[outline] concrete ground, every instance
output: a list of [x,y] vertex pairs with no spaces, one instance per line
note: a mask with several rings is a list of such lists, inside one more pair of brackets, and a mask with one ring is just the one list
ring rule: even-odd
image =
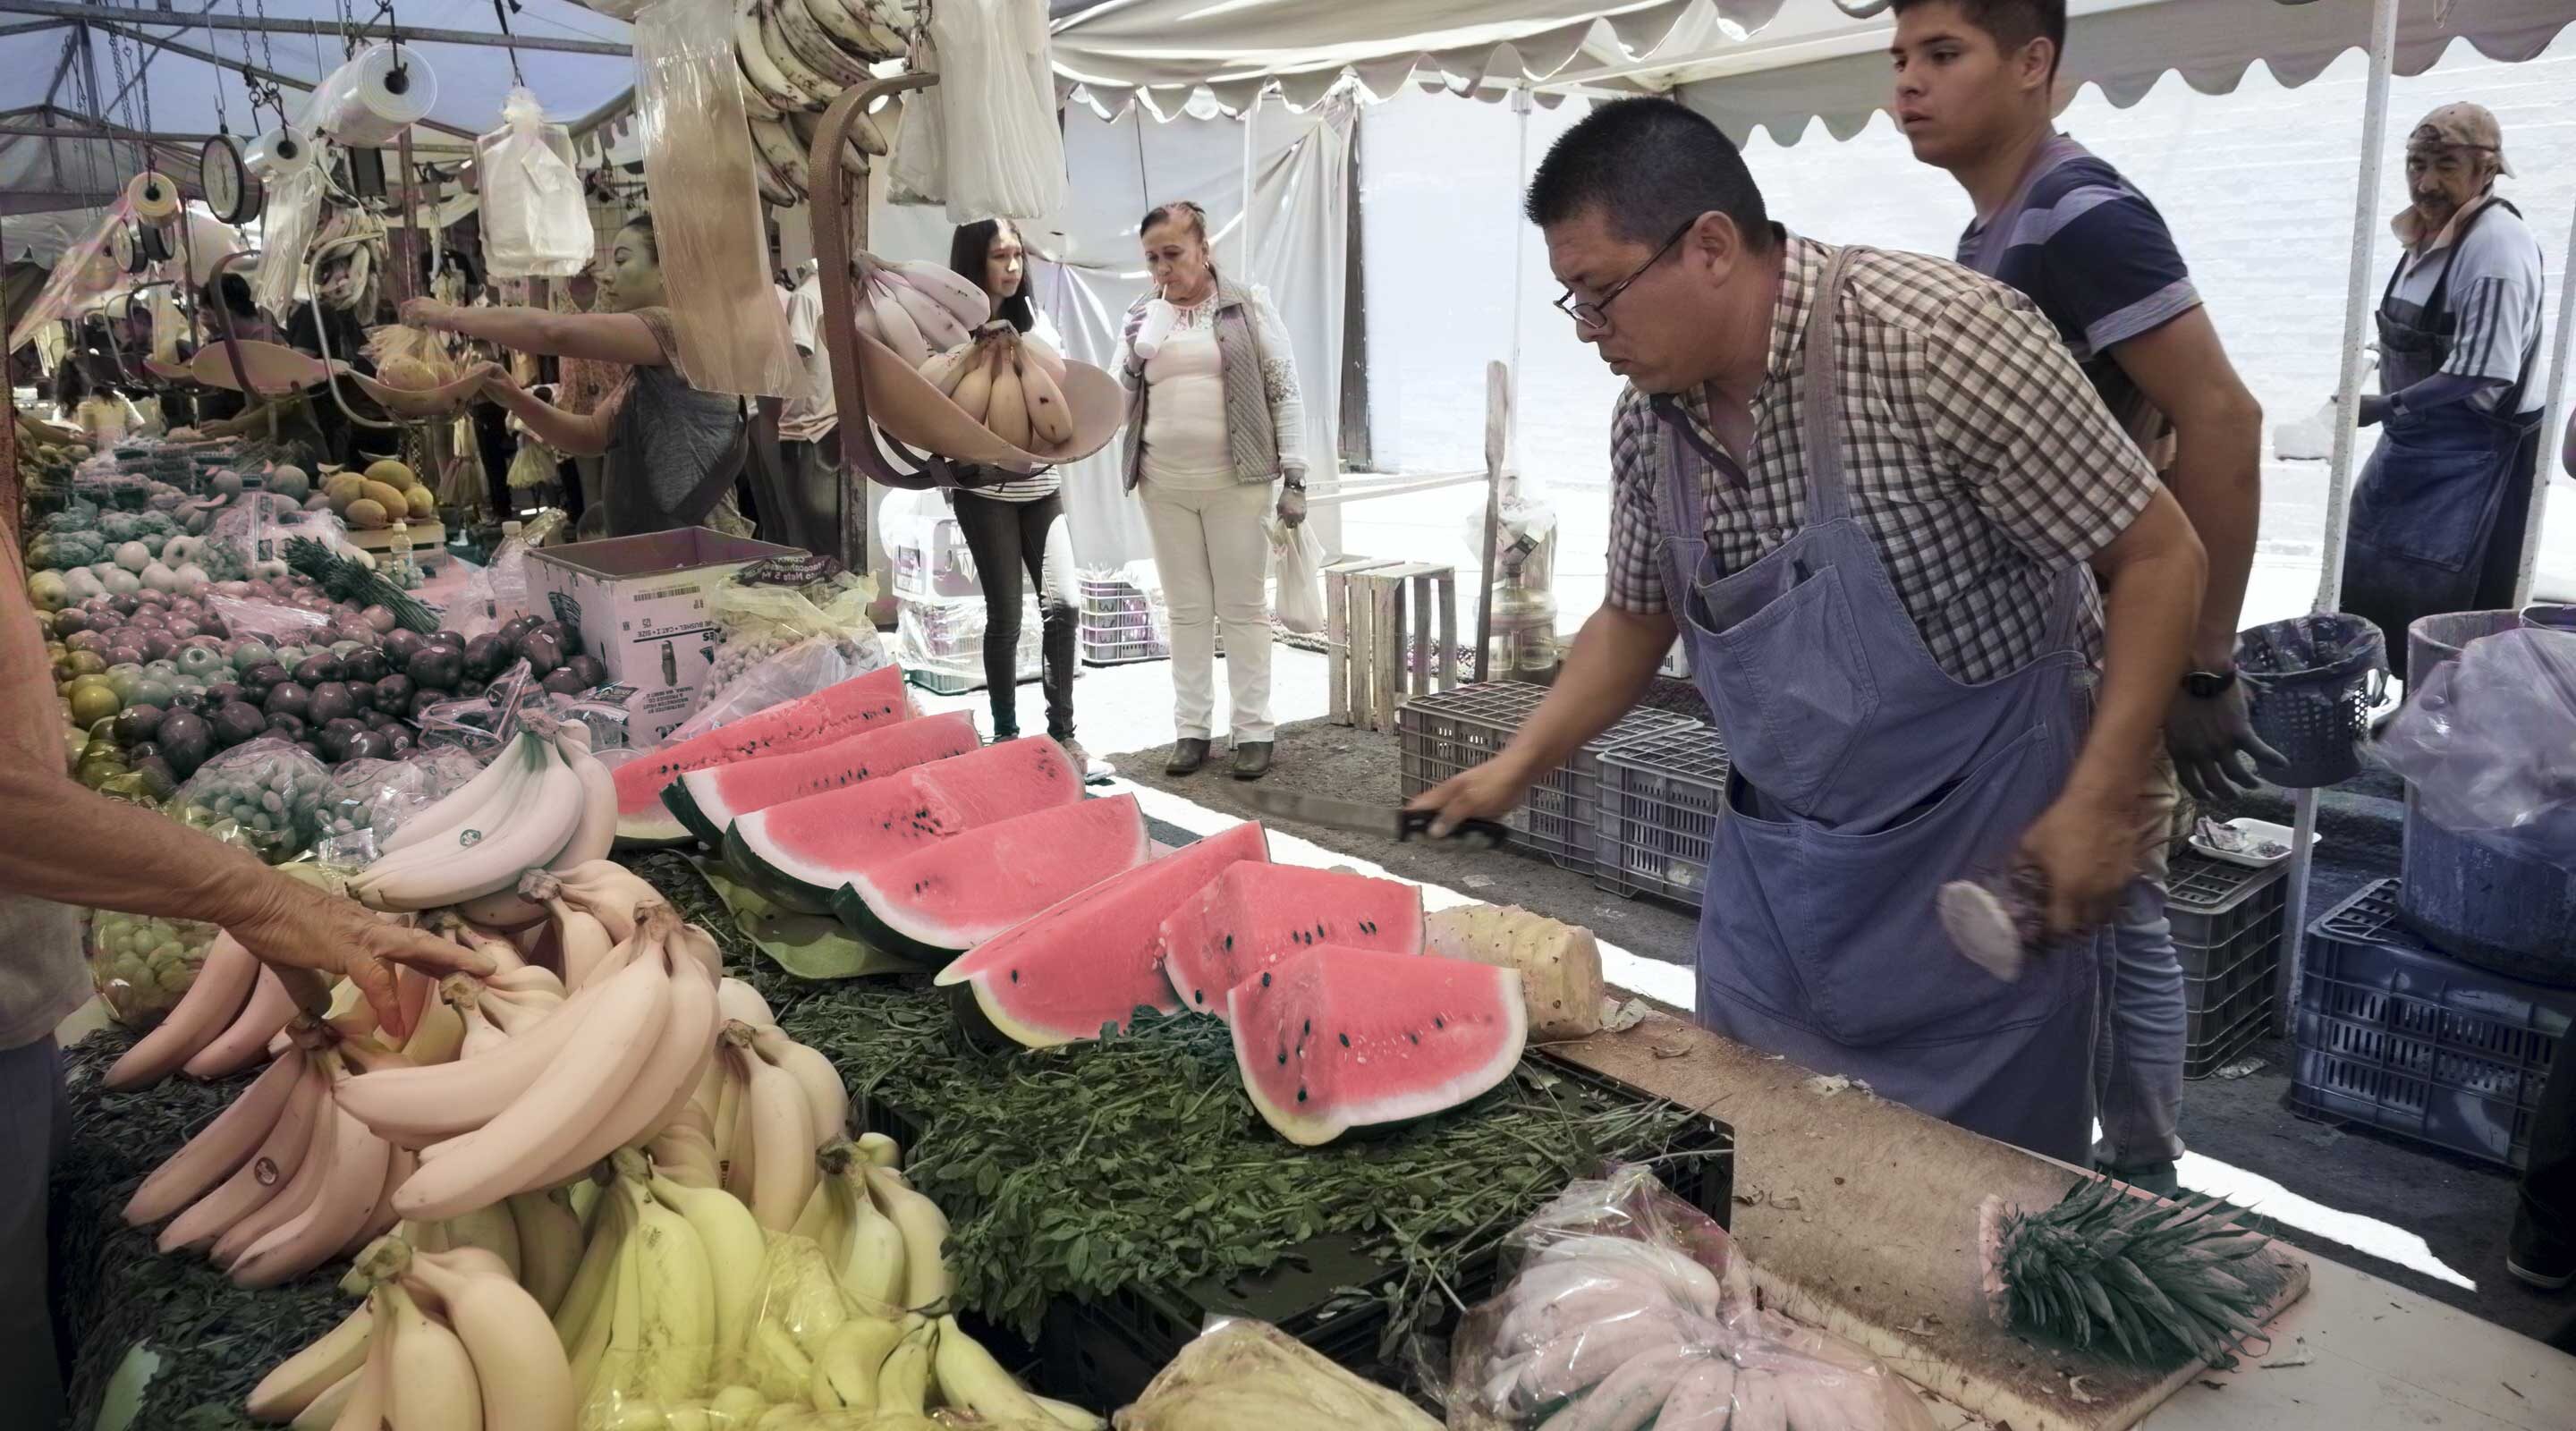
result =
[[[2182,1131],[2192,1151],[2180,1169],[2185,1186],[2238,1200],[2277,1220],[2286,1238],[2526,1334],[2542,1337],[2576,1312],[2576,1296],[2535,1294],[2505,1273],[2501,1255],[2514,1198],[2512,1178],[2498,1168],[2361,1129],[2303,1120],[2286,1105],[2294,1055],[2286,1036],[2259,1042],[2230,1073],[2187,1085]],[[1596,931],[1613,980],[1681,1008],[1692,999],[1687,962],[1695,916],[1687,910],[1603,892],[1589,875],[1516,852],[1472,852],[1450,845],[1408,843],[1270,820],[1278,834],[1295,837],[1299,863],[1350,861],[1422,883],[1435,905],[1470,899],[1514,903]],[[1075,690],[1080,736],[1159,821],[1200,835],[1251,813],[1240,786],[1215,767],[1183,780],[1161,774],[1171,734],[1169,667],[1160,662],[1084,670]],[[1322,656],[1283,647],[1275,655],[1273,708],[1282,725],[1274,782],[1332,798],[1392,804],[1399,794],[1396,738],[1325,723]],[[2320,914],[2367,881],[2395,874],[2397,865],[2394,789],[2365,781],[2327,794],[2309,912]],[[975,692],[925,703],[986,714],[988,697]],[[2257,801],[2239,812],[2287,821],[2287,801]],[[1018,691],[1024,706],[1039,698],[1033,683]]]

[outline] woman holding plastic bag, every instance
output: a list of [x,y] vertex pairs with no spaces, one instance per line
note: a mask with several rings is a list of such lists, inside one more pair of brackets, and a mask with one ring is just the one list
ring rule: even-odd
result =
[[637,535],[703,524],[748,536],[751,528],[732,508],[732,489],[748,451],[748,429],[738,397],[696,389],[677,365],[678,348],[651,216],[640,213],[617,231],[599,285],[600,312],[566,314],[527,306],[461,307],[421,297],[405,301],[401,321],[413,327],[452,332],[526,353],[619,363],[629,370],[619,386],[593,413],[576,416],[530,394],[502,370],[485,370],[482,393],[521,419],[539,441],[561,453],[604,455],[604,536]]
[[1129,391],[1123,457],[1126,484],[1141,500],[1171,616],[1177,736],[1167,774],[1189,775],[1205,764],[1212,734],[1214,634],[1219,621],[1226,631],[1234,778],[1260,779],[1272,763],[1274,728],[1269,708],[1271,633],[1265,586],[1270,551],[1267,518],[1295,529],[1305,516],[1304,416],[1288,335],[1265,290],[1225,280],[1215,270],[1203,210],[1186,200],[1154,208],[1143,218],[1141,237],[1155,289],[1127,313],[1117,369]]
[[[995,741],[1018,735],[1016,700],[1017,665],[1026,581],[1037,586],[1041,615],[1042,682],[1049,736],[1063,746],[1079,768],[1088,758],[1074,738],[1072,697],[1078,618],[1073,550],[1061,492],[1062,473],[1048,467],[1026,476],[1011,476],[971,490],[951,490],[950,502],[975,566],[987,613],[983,649]],[[987,219],[955,229],[949,259],[951,270],[977,284],[989,295],[997,321],[1006,321],[1027,339],[1056,349],[1059,341],[1037,312],[1028,292],[1026,254],[1019,230],[1008,221]]]

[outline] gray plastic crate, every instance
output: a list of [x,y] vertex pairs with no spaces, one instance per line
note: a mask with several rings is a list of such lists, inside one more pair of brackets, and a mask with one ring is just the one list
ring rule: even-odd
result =
[[1730,760],[1716,730],[1695,724],[1651,734],[1623,744],[1602,758],[1597,823],[1599,858],[1596,867],[1596,886],[1624,896],[1650,895],[1695,908],[1699,907],[1714,827],[1723,810]]
[[[1412,698],[1398,712],[1400,790],[1406,799],[1496,755],[1545,696],[1543,687],[1519,682],[1490,682]],[[1519,844],[1567,868],[1594,870],[1598,867],[1596,801],[1602,753],[1639,737],[1690,724],[1687,718],[1660,711],[1634,710],[1584,747],[1567,763],[1535,783],[1523,805],[1504,820]]]
[[1101,666],[1169,658],[1166,617],[1162,614],[1160,598],[1114,576],[1080,575],[1079,649],[1083,664]]
[[2184,1076],[2190,1080],[2209,1076],[2270,1030],[2273,982],[2284,928],[2287,863],[2259,870],[2184,851],[2173,858],[2168,886],[2167,913],[2184,978],[2187,1018]]

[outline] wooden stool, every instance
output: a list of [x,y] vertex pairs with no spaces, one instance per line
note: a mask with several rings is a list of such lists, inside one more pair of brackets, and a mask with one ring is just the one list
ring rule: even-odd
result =
[[1381,731],[1394,729],[1397,709],[1412,696],[1448,691],[1459,685],[1455,579],[1452,565],[1345,556],[1323,570],[1330,718],[1334,723]]

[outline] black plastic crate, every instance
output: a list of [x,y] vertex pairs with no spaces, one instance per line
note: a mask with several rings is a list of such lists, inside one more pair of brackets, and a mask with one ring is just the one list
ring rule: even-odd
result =
[[1596,816],[1599,854],[1594,878],[1597,887],[1626,896],[1649,895],[1694,909],[1700,906],[1714,829],[1723,811],[1730,766],[1725,745],[1716,731],[1703,725],[1662,731],[1625,743],[1602,756]]
[[[1406,800],[1498,754],[1547,693],[1544,688],[1523,682],[1489,682],[1412,698],[1397,712],[1400,796]],[[1568,868],[1595,871],[1599,860],[1596,806],[1602,753],[1641,737],[1694,724],[1689,718],[1661,710],[1631,710],[1562,765],[1534,783],[1522,805],[1504,819],[1517,844]]]
[[2526,1163],[2531,1120],[2559,1041],[2576,1019],[2576,991],[2531,984],[2450,959],[2423,947],[2397,920],[2395,879],[2368,885],[2311,925],[2297,1019],[2293,1107],[2307,1115],[2362,1123],[2386,1132],[2516,1168]]
[[[1392,1273],[1360,1250],[1354,1238],[1337,1234],[1314,1238],[1266,1273],[1207,1279],[1181,1287],[1138,1288],[1100,1302],[1057,1301],[1049,1306],[1042,1335],[1041,1391],[1119,1406],[1135,1399],[1147,1382],[1215,1317],[1251,1317],[1270,1323],[1347,1369],[1394,1387],[1407,1380],[1401,1367],[1387,1364],[1378,1350],[1385,1326],[1384,1305],[1372,1294]],[[1733,1176],[1732,1156],[1714,1156],[1696,1164],[1678,1194],[1726,1226],[1731,1217]],[[1561,1080],[1563,1095],[1604,1105],[1639,1101],[1643,1094],[1542,1052],[1529,1055]],[[1501,1249],[1492,1245],[1462,1263],[1450,1288],[1470,1306],[1499,1290]],[[1676,1146],[1686,1150],[1731,1151],[1734,1137],[1729,1126],[1702,1114],[1687,1125]],[[1454,1309],[1434,1331],[1444,1335],[1454,1323]]]
[[[2229,965],[2205,974],[2184,973],[2187,1026],[2182,1075],[2192,1081],[2210,1076],[2267,1033],[2271,1027],[2272,993],[2281,942],[2277,931],[2258,947],[2240,951]],[[2187,962],[2191,953],[2177,945]]]
[[2286,863],[2259,870],[2186,851],[2174,855],[2169,872],[2167,913],[2184,978],[2187,1018],[2184,1076],[2189,1079],[2208,1077],[2271,1029],[2271,988],[2276,974],[2285,921]]

